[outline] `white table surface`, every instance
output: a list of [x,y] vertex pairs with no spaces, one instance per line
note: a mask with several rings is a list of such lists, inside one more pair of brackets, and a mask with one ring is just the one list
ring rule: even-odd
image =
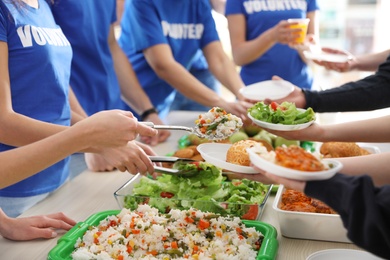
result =
[[[119,209],[113,194],[113,193],[133,176],[128,173],[123,173],[118,171],[99,173],[86,171],[81,174],[66,184],[43,201],[25,212],[20,217],[52,213],[61,211],[72,218],[77,221],[82,221],[88,218],[92,214],[106,210]],[[279,246],[277,259],[301,260],[313,253],[320,250],[337,248],[356,249],[360,249],[356,246],[348,243],[338,243],[296,239],[292,239],[281,236],[276,213],[272,208],[274,196],[270,196],[267,203],[261,220],[274,226],[278,231],[278,236]],[[29,259],[46,259],[50,250],[55,246],[57,241],[60,236],[56,238],[48,240],[38,240],[23,242],[17,242],[8,240],[0,237],[0,259],[14,260]],[[191,126],[199,113],[191,112],[174,112],[169,115],[166,123],[173,125],[177,124]],[[186,133],[178,130],[177,132],[173,132],[167,143],[161,144],[154,148],[160,156],[177,149],[177,140]],[[380,148],[382,152],[390,151],[390,146],[383,144],[373,144]]]

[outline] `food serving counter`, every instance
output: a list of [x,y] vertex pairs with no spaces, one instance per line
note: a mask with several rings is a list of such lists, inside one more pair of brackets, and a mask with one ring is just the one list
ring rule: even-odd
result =
[[[86,220],[92,214],[107,210],[119,209],[113,193],[133,176],[128,173],[123,173],[118,171],[110,172],[97,172],[86,171],[81,174],[67,183],[42,202],[33,207],[20,216],[21,217],[53,213],[56,212],[63,212],[78,222]],[[353,244],[347,243],[328,242],[296,239],[292,239],[281,236],[276,212],[273,210],[272,206],[274,199],[274,194],[268,198],[261,220],[274,226],[278,231],[278,236],[279,246],[277,259],[301,260],[306,258],[311,254],[320,250],[340,248],[351,249],[360,249]],[[46,259],[50,250],[55,247],[57,241],[65,231],[55,238],[47,240],[37,240],[24,242],[16,241],[11,241],[0,237],[0,259],[14,260],[15,259],[33,259],[35,260]],[[191,126],[199,113],[193,112],[178,111],[173,112],[169,115],[166,124]],[[181,131],[174,131],[168,141],[155,147],[154,150],[160,155],[164,155],[177,149],[177,140],[186,133]],[[382,152],[390,151],[390,145],[382,144],[373,144],[380,148]]]

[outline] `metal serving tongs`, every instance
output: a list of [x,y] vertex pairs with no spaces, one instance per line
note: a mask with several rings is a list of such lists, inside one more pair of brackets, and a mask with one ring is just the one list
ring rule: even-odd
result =
[[157,172],[165,174],[173,175],[181,177],[190,177],[195,176],[199,172],[191,170],[189,171],[175,169],[163,167],[158,166],[154,166],[154,170]]
[[[157,166],[154,166],[155,171],[160,173],[174,175],[182,177],[190,177],[195,175],[199,172],[191,170],[187,171],[169,168]],[[149,156],[152,162],[168,162],[172,163],[179,162],[194,162],[196,161],[191,159],[185,158],[174,157],[168,156]]]
[[147,122],[143,121],[145,122],[138,122],[155,129],[170,130],[181,130],[186,131],[192,134],[194,134],[201,138],[205,138],[211,140],[216,140],[214,141],[222,140],[228,137],[222,134],[218,135],[208,135],[201,133],[198,127],[175,126],[173,125],[155,125],[155,124],[151,122]]
[[172,163],[180,161],[183,162],[194,162],[195,160],[187,158],[182,158],[170,156],[149,156],[149,159],[153,162],[167,162]]

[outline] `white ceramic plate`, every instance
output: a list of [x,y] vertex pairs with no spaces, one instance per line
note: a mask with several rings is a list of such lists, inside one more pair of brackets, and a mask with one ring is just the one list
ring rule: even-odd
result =
[[[251,113],[248,113],[248,117],[257,125],[263,128],[267,129],[283,131],[289,131],[300,130],[308,127],[316,121],[314,120],[303,124],[291,125],[276,124],[270,123],[253,118],[250,114]],[[298,108],[296,109],[304,111],[304,109],[300,109]]]
[[205,161],[223,169],[234,172],[250,174],[257,174],[258,172],[254,168],[247,166],[242,166],[226,162],[226,156],[227,152],[231,145],[231,144],[208,143],[204,143],[197,146],[197,150],[198,150]]
[[342,168],[342,164],[338,161],[334,159],[323,159],[322,162],[330,168],[328,170],[312,172],[295,170],[278,165],[264,159],[257,154],[250,148],[247,150],[249,154],[251,163],[261,169],[278,176],[287,178],[291,179],[307,181],[312,180],[321,180],[328,179],[335,175]]
[[383,259],[365,251],[356,250],[348,249],[331,249],[329,250],[324,250],[316,252],[308,256],[306,260],[330,260],[328,259],[337,260],[357,260],[355,259],[364,260],[378,260]]
[[279,99],[285,97],[291,93],[294,89],[294,85],[287,81],[283,80],[268,80],[249,85],[239,91],[246,99],[261,101],[267,98],[272,99]]
[[339,54],[332,54],[324,52],[318,52],[304,51],[303,53],[306,58],[311,60],[315,60],[329,62],[342,63],[347,62],[350,58],[350,56]]

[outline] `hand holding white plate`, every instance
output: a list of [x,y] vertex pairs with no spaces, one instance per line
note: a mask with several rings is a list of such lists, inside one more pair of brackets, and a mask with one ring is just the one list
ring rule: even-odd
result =
[[276,164],[265,159],[260,156],[250,147],[247,151],[249,155],[252,164],[261,169],[274,175],[290,179],[300,180],[304,181],[317,180],[321,180],[328,179],[334,176],[337,172],[341,170],[342,164],[338,161],[334,159],[323,159],[322,163],[326,165],[329,169],[322,171],[303,171],[287,168]]
[[[316,121],[314,120],[313,120],[309,122],[301,124],[291,125],[277,124],[269,123],[264,121],[258,120],[254,118],[248,112],[248,117],[257,125],[263,128],[268,129],[282,131],[289,131],[300,130],[308,127]],[[300,109],[298,110],[302,110],[304,109]]]
[[247,99],[261,101],[267,99],[273,99],[273,100],[282,98],[288,96],[294,89],[294,85],[287,81],[283,80],[268,80],[249,85],[244,88],[240,89],[240,93]]
[[214,165],[220,168],[234,172],[241,173],[252,174],[256,174],[259,172],[252,167],[238,165],[226,162],[226,155],[228,150],[231,146],[231,144],[209,143],[205,143],[197,146],[197,149],[200,153],[202,157],[205,161]]
[[327,62],[342,63],[346,62],[351,59],[351,57],[347,55],[341,54],[333,54],[325,52],[320,51],[320,52],[303,51],[303,53],[306,59],[322,61]]

